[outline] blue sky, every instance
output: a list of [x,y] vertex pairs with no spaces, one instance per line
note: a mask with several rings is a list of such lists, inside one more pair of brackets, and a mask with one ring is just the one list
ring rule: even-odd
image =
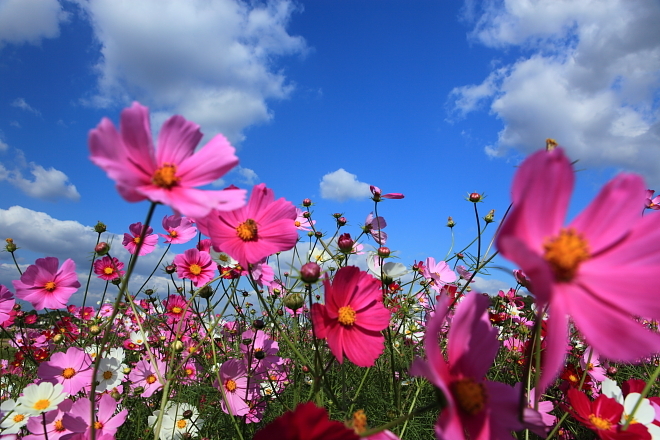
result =
[[[306,196],[314,201],[314,216],[320,229],[333,233],[332,213],[342,212],[350,222],[344,231],[356,234],[373,206],[368,197],[368,184],[378,185],[384,192],[404,192],[406,199],[382,202],[378,212],[388,220],[389,245],[407,266],[426,257],[444,258],[450,244],[447,216],[454,216],[457,245],[471,241],[476,231],[472,206],[463,199],[469,191],[485,192],[488,197],[479,206],[482,215],[495,208],[497,221],[509,204],[509,185],[517,164],[553,136],[581,166],[572,213],[582,208],[597,192],[599,187],[620,170],[643,173],[650,188],[660,188],[660,124],[657,117],[660,82],[660,6],[654,2],[627,0],[588,1],[528,0],[446,2],[432,1],[234,1],[1,0],[0,13],[0,236],[15,238],[23,266],[44,255],[75,259],[83,275],[95,237],[88,229],[101,219],[115,235],[128,231],[128,225],[144,219],[148,203],[128,204],[116,193],[113,182],[88,160],[87,134],[105,116],[117,122],[120,111],[135,99],[151,108],[153,131],[174,113],[200,124],[206,140],[222,131],[237,148],[241,166],[216,184],[248,187],[263,182],[296,205]],[[0,253],[0,283],[10,286],[17,273],[7,253]],[[511,281],[504,272],[494,281],[480,280],[481,288],[491,291]],[[146,258],[139,271],[145,275],[161,255],[157,252]],[[169,208],[159,206],[154,224],[157,233]]]

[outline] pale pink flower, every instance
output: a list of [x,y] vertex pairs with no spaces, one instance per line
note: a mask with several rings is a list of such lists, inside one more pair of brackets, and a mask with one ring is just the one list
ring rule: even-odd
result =
[[248,414],[250,409],[247,402],[253,398],[258,396],[258,385],[254,380],[249,382],[246,367],[242,360],[236,359],[231,359],[224,362],[220,369],[220,381],[216,380],[213,385],[219,389],[222,394],[221,407],[224,412],[236,416],[242,416]]
[[373,196],[372,199],[377,202],[381,200],[382,198],[391,199],[402,199],[406,196],[400,193],[392,193],[382,194],[381,189],[375,186],[371,185],[370,190]]
[[299,208],[296,207],[296,217],[294,221],[294,224],[297,229],[303,231],[312,231],[311,226],[317,222],[315,220],[311,220],[303,216],[304,212]]
[[430,281],[429,284],[435,291],[439,293],[444,285],[456,281],[456,274],[445,261],[436,262],[433,257],[428,257],[427,259],[422,273],[424,277]]
[[126,271],[120,270],[124,268],[124,263],[119,261],[116,257],[111,258],[108,256],[104,256],[103,258],[99,259],[94,262],[94,272],[102,279],[108,281],[118,278],[124,275]]
[[425,377],[440,390],[447,404],[442,410],[435,426],[436,438],[441,439],[462,440],[460,439],[485,440],[513,439],[511,431],[522,429],[518,416],[520,412],[519,403],[519,395],[514,388],[502,383],[485,380],[485,376],[493,362],[499,349],[497,330],[491,326],[488,313],[490,302],[489,298],[477,293],[472,293],[465,296],[463,301],[457,307],[456,312],[451,322],[447,344],[447,361],[439,348],[438,337],[447,318],[449,301],[448,297],[443,297],[438,304],[435,315],[429,320],[424,344],[427,360],[415,359],[410,370],[412,375]]
[[197,229],[193,224],[194,222],[189,218],[174,214],[176,215],[164,216],[162,223],[163,229],[167,231],[167,234],[158,234],[164,238],[166,243],[177,244],[184,244],[188,242],[197,235]]
[[91,425],[93,424],[95,428],[95,436],[100,439],[105,435],[114,436],[119,427],[124,423],[129,411],[124,409],[115,415],[118,403],[108,394],[103,394],[95,405],[95,419],[92,424],[91,417],[91,401],[86,397],[78,399],[67,413],[63,415],[62,421],[65,428],[72,432],[82,434],[81,439],[91,439]]
[[11,281],[16,291],[16,298],[29,301],[36,310],[47,308],[57,309],[65,307],[70,297],[81,285],[77,278],[75,271],[75,262],[68,258],[58,270],[59,260],[54,257],[38,258],[34,264],[28,267],[19,280]]
[[194,218],[206,216],[211,210],[232,210],[244,205],[245,191],[200,190],[195,188],[216,181],[239,163],[234,149],[222,135],[216,135],[196,153],[195,148],[202,138],[198,125],[178,115],[169,118],[161,128],[158,138],[158,149],[154,151],[150,128],[148,108],[134,102],[132,106],[123,110],[120,119],[120,133],[109,119],[103,118],[98,126],[89,132],[89,145],[93,162],[107,172],[108,176],[116,182],[117,189],[124,199],[130,202],[137,202],[147,199],[170,206],[177,212]]
[[155,393],[158,390],[163,387],[163,383],[160,382],[158,378],[158,373],[160,373],[161,377],[164,377],[166,373],[166,364],[159,359],[155,359],[156,369],[151,363],[147,357],[145,357],[136,364],[129,374],[128,378],[131,382],[131,388],[142,387],[144,391],[139,395],[142,397],[149,397]]
[[186,250],[183,254],[178,254],[173,261],[176,266],[177,274],[180,278],[185,278],[191,280],[193,284],[197,287],[203,286],[214,278],[215,274],[215,267],[209,253],[205,252],[200,252],[195,248]]
[[0,327],[5,321],[9,320],[12,311],[15,304],[14,296],[4,285],[0,285]]
[[298,239],[298,234],[294,222],[296,215],[295,206],[290,202],[282,198],[275,200],[273,191],[262,184],[254,186],[247,206],[231,211],[212,211],[208,216],[197,220],[198,227],[202,233],[210,237],[213,246],[225,252],[238,261],[243,268],[248,268],[250,264],[254,264],[273,254],[293,248]]
[[655,210],[660,210],[660,195],[653,197],[654,193],[654,190],[647,189],[646,191],[645,208]]
[[46,413],[44,417],[32,417],[28,420],[27,429],[32,433],[22,438],[24,440],[57,440],[66,435],[72,434],[72,432],[65,428],[62,421],[64,414],[68,413],[73,405],[73,401],[67,399],[60,402],[56,409]]
[[38,371],[38,375],[42,380],[49,381],[55,381],[62,384],[66,393],[73,395],[84,389],[88,389],[91,385],[93,375],[92,360],[91,356],[82,350],[76,347],[71,347],[65,352],[59,352],[52,354],[50,360],[39,365]]
[[381,230],[388,226],[384,218],[379,216],[375,217],[372,211],[367,217],[363,228],[365,232],[371,235],[377,243],[381,245],[385,245],[388,237],[386,233]]
[[[137,247],[140,242],[143,226],[141,222],[130,224],[129,228],[130,234],[125,232],[122,244],[127,249],[130,254],[135,254]],[[158,240],[158,235],[153,233],[153,229],[149,226],[146,230],[145,237],[139,252],[139,257],[150,253],[154,250]]]
[[645,196],[645,184],[640,176],[623,173],[607,183],[591,204],[567,226],[563,226],[574,182],[574,169],[560,147],[550,152],[540,151],[527,158],[519,168],[514,178],[512,189],[513,208],[502,225],[496,243],[502,255],[516,263],[528,277],[539,309],[548,306],[549,316],[545,341],[547,345],[538,390],[545,390],[560,370],[565,359],[569,316],[591,346],[604,358],[631,363],[647,355],[660,352],[660,335],[649,331],[632,317],[660,318],[660,307],[655,280],[660,270],[660,229],[655,215],[641,216],[640,208]]

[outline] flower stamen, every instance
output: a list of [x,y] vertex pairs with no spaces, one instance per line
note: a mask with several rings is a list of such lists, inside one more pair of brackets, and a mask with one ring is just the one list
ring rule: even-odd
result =
[[550,265],[557,281],[568,282],[572,280],[576,274],[580,264],[590,258],[588,243],[579,233],[572,229],[562,229],[557,237],[552,238],[546,241],[544,245],[544,258]]

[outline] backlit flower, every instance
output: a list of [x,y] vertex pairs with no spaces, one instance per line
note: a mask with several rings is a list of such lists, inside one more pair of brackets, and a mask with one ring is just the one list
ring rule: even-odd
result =
[[94,272],[102,279],[108,281],[118,278],[124,275],[125,271],[121,270],[124,266],[124,263],[119,261],[117,258],[111,258],[108,256],[106,256],[100,259],[99,259],[94,262]]
[[327,339],[330,350],[341,364],[345,356],[355,364],[362,367],[373,366],[384,349],[384,337],[381,332],[388,327],[391,314],[383,305],[380,281],[355,266],[347,266],[338,270],[332,282],[326,278],[324,282],[325,292],[325,304],[316,303],[312,305],[311,315],[314,326],[314,333],[317,338]]
[[528,277],[539,308],[549,305],[545,355],[539,390],[545,389],[561,368],[565,358],[569,315],[590,346],[607,359],[629,362],[660,351],[660,335],[649,331],[632,316],[660,319],[660,307],[655,280],[660,268],[660,231],[656,215],[641,216],[640,208],[645,196],[645,184],[640,176],[623,173],[606,184],[591,204],[567,226],[563,226],[574,181],[574,172],[570,162],[560,147],[550,152],[540,151],[527,158],[517,171],[512,188],[513,207],[503,224],[497,238],[497,245],[502,255],[516,263]]
[[290,202],[282,198],[275,200],[273,191],[262,184],[254,186],[247,206],[231,211],[214,211],[202,219],[197,219],[197,225],[201,232],[210,237],[213,246],[225,252],[238,261],[243,268],[247,268],[250,263],[256,263],[273,254],[291,249],[298,240],[298,234],[294,222],[296,215],[295,206]]
[[222,135],[216,135],[196,153],[195,148],[202,138],[198,125],[178,115],[173,116],[164,123],[158,135],[158,148],[154,151],[150,128],[148,108],[134,102],[132,106],[123,110],[120,119],[120,133],[109,119],[103,118],[98,126],[89,132],[89,144],[92,162],[102,168],[116,183],[117,189],[124,199],[130,202],[137,202],[147,199],[170,206],[177,212],[194,218],[206,216],[211,210],[230,210],[244,205],[245,192],[241,190],[231,191],[207,191],[194,188],[216,181],[239,163],[234,149]]
[[172,215],[170,216],[164,216],[162,223],[163,229],[167,231],[167,234],[158,234],[164,238],[166,243],[177,244],[185,244],[197,235],[197,230],[192,220],[186,217],[182,217],[179,215]]
[[[122,243],[129,253],[134,255],[141,240],[141,237],[143,226],[141,222],[130,224],[129,229],[130,233],[124,233],[124,237]],[[139,256],[142,256],[152,252],[155,248],[158,241],[158,235],[153,233],[153,229],[149,226],[145,233],[144,240],[141,247],[140,246]]]
[[38,258],[34,264],[28,267],[19,280],[12,281],[15,289],[17,298],[30,302],[37,311],[47,308],[57,309],[65,307],[70,297],[81,285],[77,278],[75,271],[75,262],[68,258],[58,270],[59,260],[54,257]]

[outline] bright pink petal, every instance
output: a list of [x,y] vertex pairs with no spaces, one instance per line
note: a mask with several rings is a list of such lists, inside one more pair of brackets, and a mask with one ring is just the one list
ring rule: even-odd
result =
[[158,147],[156,153],[156,161],[159,167],[165,164],[175,165],[177,168],[177,177],[181,177],[179,165],[194,153],[195,148],[203,137],[199,129],[199,125],[187,120],[178,114],[169,118],[162,126],[158,138]]
[[217,135],[192,156],[183,161],[179,164],[177,173],[181,178],[181,182],[187,186],[201,186],[212,182],[223,176],[239,163],[238,159],[235,154],[235,150],[224,136]]
[[547,322],[545,342],[546,342],[546,347],[542,364],[542,371],[537,390],[545,390],[553,381],[556,378],[564,363],[568,341],[568,310],[565,305],[560,296],[556,296],[550,304],[550,314]]
[[343,349],[348,359],[356,365],[362,367],[369,367],[374,365],[377,358],[381,355],[384,350],[384,337],[379,331],[375,332],[362,331],[354,328],[352,329],[344,329],[342,340]]

